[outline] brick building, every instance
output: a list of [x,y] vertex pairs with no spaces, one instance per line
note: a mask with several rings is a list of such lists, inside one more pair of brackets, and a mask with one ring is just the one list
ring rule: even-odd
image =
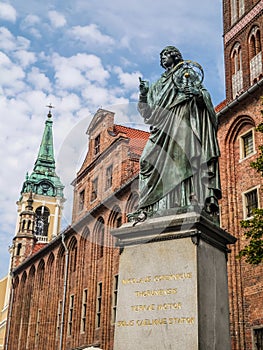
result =
[[[138,199],[137,182],[140,154],[149,135],[145,132],[114,124],[114,113],[99,108],[88,128],[89,141],[87,155],[74,181],[74,197],[72,225],[58,235],[51,235],[51,241],[42,245],[32,242],[32,234],[28,237],[34,248],[29,256],[23,256],[14,271],[5,350],[44,349],[75,350],[95,347],[105,350],[113,350],[114,328],[117,296],[119,251],[109,232],[111,228],[120,226],[126,219],[126,214],[134,209]],[[235,256],[245,244],[240,227],[240,220],[250,217],[252,208],[263,206],[261,192],[262,178],[250,166],[250,162],[255,160],[258,145],[263,144],[263,136],[255,131],[255,126],[261,121],[262,71],[262,23],[263,1],[243,0],[223,0],[226,86],[226,99],[216,108],[219,120],[218,136],[221,150],[220,166],[223,197],[221,201],[221,226],[239,239],[229,256],[229,283],[232,350],[248,350],[263,349],[263,297],[262,264],[254,268]],[[30,199],[30,192],[23,186],[25,199],[21,217],[28,220],[35,211],[34,194]],[[17,237],[14,242],[20,243],[21,238]]]
[[148,133],[138,130],[114,124],[114,113],[99,108],[88,129],[89,140],[88,151],[82,166],[73,182],[74,188],[74,204],[72,225],[39,250],[23,261],[14,270],[13,286],[10,303],[9,324],[6,340],[6,349],[76,349],[89,348],[93,346],[105,349],[113,349],[114,326],[116,311],[118,276],[118,266],[120,250],[115,245],[110,229],[121,225],[126,218],[126,214],[134,209],[138,198],[136,180],[138,175],[140,154],[148,138]]
[[224,45],[225,65],[226,99],[217,108],[219,123],[218,137],[221,151],[220,167],[223,198],[221,202],[221,226],[239,239],[232,249],[228,263],[229,271],[230,309],[232,345],[232,350],[255,349],[263,349],[263,267],[261,263],[257,268],[247,264],[242,260],[237,260],[236,256],[245,243],[240,226],[240,220],[251,217],[253,208],[263,206],[262,199],[262,176],[250,167],[250,162],[256,160],[258,146],[263,144],[263,138],[261,133],[255,131],[255,126],[263,121],[261,116],[263,89],[262,49],[263,43],[263,1],[249,0],[223,0],[224,24]]

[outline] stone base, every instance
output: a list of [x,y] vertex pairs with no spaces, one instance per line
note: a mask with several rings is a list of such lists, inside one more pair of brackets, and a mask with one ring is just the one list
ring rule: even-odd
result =
[[200,215],[195,213],[186,214],[150,219],[133,227],[131,223],[111,232],[117,239],[119,244],[123,249],[120,259],[117,316],[115,328],[114,350],[164,350],[168,349],[207,350],[230,350],[229,318],[226,259],[228,250],[227,245],[235,242],[236,239]]

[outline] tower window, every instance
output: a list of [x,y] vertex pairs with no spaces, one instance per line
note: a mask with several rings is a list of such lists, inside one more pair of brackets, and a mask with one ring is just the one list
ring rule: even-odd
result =
[[100,134],[95,138],[94,149],[94,153],[95,155],[99,154],[100,150]]
[[243,87],[243,82],[242,63],[242,54],[241,47],[239,43],[236,43],[233,49],[231,54],[232,76],[232,90],[233,98],[237,98],[235,97],[242,91]]
[[111,164],[106,170],[106,190],[110,188],[111,188],[112,184],[112,182],[113,176],[112,178],[113,172],[113,167]]
[[20,256],[21,251],[22,247],[22,243],[18,243],[16,251],[16,255],[19,256]]
[[249,38],[249,46],[250,66],[250,78],[251,84],[255,83],[259,77],[260,78],[262,75],[263,68],[262,65],[262,58],[261,41],[261,37],[259,27],[255,26],[251,30]]
[[258,208],[259,207],[258,196],[258,188],[255,188],[243,194],[243,201],[244,217],[245,219],[253,216],[253,210]]
[[231,0],[231,24],[233,24],[244,14],[245,10],[245,1],[243,0]]
[[240,136],[240,159],[243,159],[248,157],[254,154],[255,152],[254,142],[254,138],[253,129],[252,129]]
[[36,236],[45,237],[49,236],[48,235],[49,219],[50,213],[48,208],[44,206],[40,207],[39,206],[36,210],[36,227],[35,232]]

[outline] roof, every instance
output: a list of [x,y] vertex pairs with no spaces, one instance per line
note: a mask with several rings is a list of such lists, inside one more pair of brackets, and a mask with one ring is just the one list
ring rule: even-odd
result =
[[226,99],[221,102],[216,106],[215,105],[215,109],[214,107],[216,113],[220,112],[227,104],[227,100]]
[[131,150],[131,152],[133,152],[140,155],[149,137],[149,132],[144,131],[139,129],[137,129],[115,124],[114,127],[114,132],[117,134],[121,133],[126,135],[130,140],[129,143]]

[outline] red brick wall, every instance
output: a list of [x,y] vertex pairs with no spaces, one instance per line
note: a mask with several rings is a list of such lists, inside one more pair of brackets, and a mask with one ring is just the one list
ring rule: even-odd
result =
[[[252,327],[259,325],[263,325],[263,281],[262,277],[263,273],[263,266],[254,267],[241,260],[236,259],[238,252],[244,247],[245,243],[242,230],[240,227],[240,222],[243,218],[243,206],[241,193],[255,186],[263,184],[263,179],[255,170],[250,167],[250,162],[255,160],[258,155],[253,155],[247,159],[240,161],[240,136],[249,129],[262,121],[261,112],[262,107],[260,97],[260,91],[223,115],[219,119],[220,124],[219,129],[218,136],[221,152],[220,164],[222,191],[223,195],[221,202],[221,226],[238,239],[229,256],[228,267],[229,281],[231,330],[232,344],[232,350],[252,350]],[[263,144],[263,138],[261,133],[255,132],[255,138],[256,146]],[[261,206],[263,206],[262,197],[261,198]]]

